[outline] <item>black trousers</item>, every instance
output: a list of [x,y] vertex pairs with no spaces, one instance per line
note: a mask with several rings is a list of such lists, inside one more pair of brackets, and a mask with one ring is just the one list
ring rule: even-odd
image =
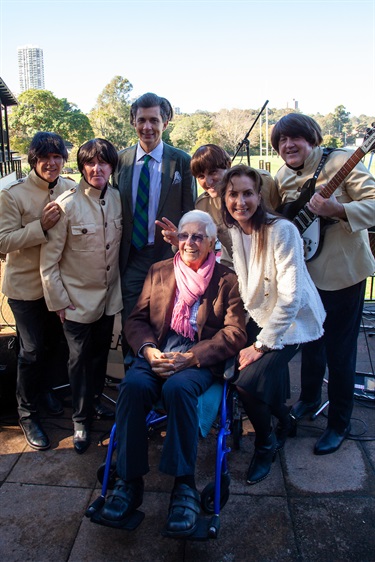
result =
[[145,417],[161,397],[167,416],[167,431],[159,468],[162,472],[174,476],[194,475],[199,435],[198,397],[208,389],[214,381],[214,377],[208,368],[189,368],[175,374],[167,379],[163,379],[153,373],[146,359],[136,358],[121,383],[116,409],[117,447],[117,473],[123,480],[130,480],[143,475],[149,471],[148,456],[148,435]]
[[[145,279],[150,268],[155,262],[163,260],[173,256],[171,248],[169,244],[165,244],[165,248],[162,255],[156,255],[155,246],[151,245],[146,246],[142,249],[138,250],[132,246],[130,250],[128,261],[125,268],[121,264],[121,258],[120,261],[121,286],[123,303],[123,309],[121,313],[123,328],[127,319],[134,307],[142,290]],[[123,334],[122,337],[122,345],[124,359],[131,348],[130,347]]]
[[101,318],[93,323],[87,324],[66,320],[63,325],[64,331],[69,348],[69,354],[68,371],[72,394],[72,404],[73,410],[72,419],[76,430],[87,428],[90,424],[92,417],[94,396],[100,396],[103,391],[107,367],[108,356],[112,338],[114,319],[114,315],[108,316],[103,314]]
[[313,402],[320,399],[323,379],[328,365],[328,396],[329,400],[328,427],[342,433],[349,424],[353,407],[357,351],[357,342],[362,314],[366,281],[365,280],[355,285],[338,291],[328,291],[318,290],[327,314],[324,326],[325,334],[318,340],[304,345],[302,352],[301,375],[301,392],[300,399],[307,402]]
[[16,391],[18,406],[19,419],[38,418],[38,400],[41,392],[50,390],[55,381],[54,376],[57,371],[66,372],[67,353],[63,349],[66,344],[60,320],[55,312],[48,311],[44,298],[33,301],[24,301],[9,298],[8,302],[16,322],[19,347],[17,371],[17,386]]

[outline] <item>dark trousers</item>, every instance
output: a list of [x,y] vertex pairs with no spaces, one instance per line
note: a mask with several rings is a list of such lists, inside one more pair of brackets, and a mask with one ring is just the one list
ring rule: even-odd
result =
[[321,388],[327,365],[328,367],[328,395],[329,401],[328,426],[341,433],[349,424],[353,407],[355,374],[356,372],[357,342],[363,307],[366,280],[353,286],[341,290],[331,291],[318,290],[327,314],[324,326],[325,333],[319,340],[306,344],[302,351],[301,376],[301,392],[300,399],[307,402],[313,402],[319,400],[321,396]]
[[[259,356],[258,360],[252,363],[239,372],[238,377],[235,382],[237,390],[245,411],[255,430],[255,446],[260,447],[267,444],[271,428],[272,415],[284,423],[288,415],[288,409],[285,402],[290,395],[290,387],[288,363],[298,351],[299,345],[285,345],[283,349],[271,351]],[[247,346],[252,345],[260,331],[254,320],[250,319],[246,327],[248,337]]]
[[58,361],[67,361],[67,355],[60,355],[61,348],[65,343],[64,336],[60,321],[55,312],[48,311],[44,298],[33,301],[24,301],[13,299],[7,299],[16,323],[19,348],[17,368],[17,387],[16,392],[19,418],[24,420],[28,418],[38,419],[38,402],[40,393],[49,391],[53,385],[53,374],[58,370],[65,371],[65,365],[59,365]]
[[[154,246],[146,246],[142,249],[138,250],[133,247],[131,247],[127,264],[125,268],[121,268],[121,284],[123,303],[123,309],[121,313],[123,326],[135,305],[142,290],[145,278],[151,265],[156,261],[155,256]],[[124,351],[124,357],[129,349],[128,345]]]
[[[131,247],[126,267],[121,266],[121,258],[120,261],[121,283],[123,305],[123,309],[121,313],[123,328],[127,319],[134,307],[142,290],[145,279],[150,268],[155,262],[163,260],[173,256],[171,248],[169,244],[165,244],[165,250],[163,250],[163,255],[156,255],[154,245],[149,245],[140,250]],[[125,358],[131,348],[122,333],[122,345],[123,355]]]
[[214,377],[209,369],[192,367],[177,373],[166,379],[162,379],[153,373],[147,361],[137,357],[121,382],[116,410],[117,444],[117,472],[122,479],[130,480],[143,475],[149,471],[148,456],[148,435],[146,423],[146,416],[160,397],[167,414],[167,431],[159,467],[162,472],[175,476],[194,475],[199,433],[199,424],[197,406],[199,396],[213,384]]
[[100,396],[103,391],[107,367],[108,356],[112,338],[114,319],[114,315],[108,316],[104,314],[100,319],[92,323],[87,324],[66,320],[63,325],[66,338],[69,348],[69,354],[68,371],[72,394],[72,403],[73,411],[72,418],[76,430],[87,428],[91,422],[94,396]]

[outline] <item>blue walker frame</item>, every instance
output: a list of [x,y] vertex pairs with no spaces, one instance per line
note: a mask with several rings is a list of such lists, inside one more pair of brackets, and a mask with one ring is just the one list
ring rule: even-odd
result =
[[[234,358],[227,361],[223,379],[223,385],[221,401],[219,410],[220,416],[216,444],[215,479],[205,487],[201,494],[201,507],[204,512],[211,515],[210,519],[200,517],[198,528],[194,534],[183,538],[193,540],[205,540],[218,537],[220,526],[220,511],[225,505],[229,497],[230,474],[228,470],[227,455],[232,449],[226,445],[227,436],[231,434],[231,428],[233,421],[233,406],[232,393],[230,387],[230,380],[233,376],[234,368]],[[85,514],[92,522],[108,526],[108,522],[100,517],[100,512],[105,502],[107,493],[114,475],[113,454],[116,448],[116,423],[111,429],[102,482],[101,494],[87,509]],[[129,520],[126,525],[117,528],[128,530],[135,530],[143,520],[144,513],[137,510],[133,516],[129,516]],[[146,418],[147,427],[151,428],[167,419],[167,415],[151,410]]]

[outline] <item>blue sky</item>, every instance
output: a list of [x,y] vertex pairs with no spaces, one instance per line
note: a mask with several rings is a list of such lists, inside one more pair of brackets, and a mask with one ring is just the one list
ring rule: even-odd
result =
[[222,108],[261,108],[266,99],[270,108],[290,107],[293,99],[298,100],[301,111],[308,113],[328,113],[341,103],[353,115],[375,115],[375,0],[336,1],[230,0],[177,0],[169,1],[147,0],[80,0],[70,1],[0,0],[0,76],[15,94],[19,93],[17,58],[17,47],[30,44],[44,48],[45,86],[60,98],[65,97],[86,113],[91,109],[103,88],[116,75],[127,77],[133,86],[133,98],[150,90],[166,97],[184,112],[200,110],[216,111]]

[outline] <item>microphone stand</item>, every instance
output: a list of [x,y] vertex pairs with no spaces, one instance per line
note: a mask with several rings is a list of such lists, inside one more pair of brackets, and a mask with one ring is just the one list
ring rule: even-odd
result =
[[237,149],[232,159],[232,163],[233,162],[239,152],[242,148],[244,146],[246,146],[246,150],[248,166],[250,166],[250,157],[249,140],[248,138],[252,130],[263,112],[269,101],[270,100],[266,100],[266,101],[261,109],[258,114],[252,125],[246,134],[243,140],[237,145]]

